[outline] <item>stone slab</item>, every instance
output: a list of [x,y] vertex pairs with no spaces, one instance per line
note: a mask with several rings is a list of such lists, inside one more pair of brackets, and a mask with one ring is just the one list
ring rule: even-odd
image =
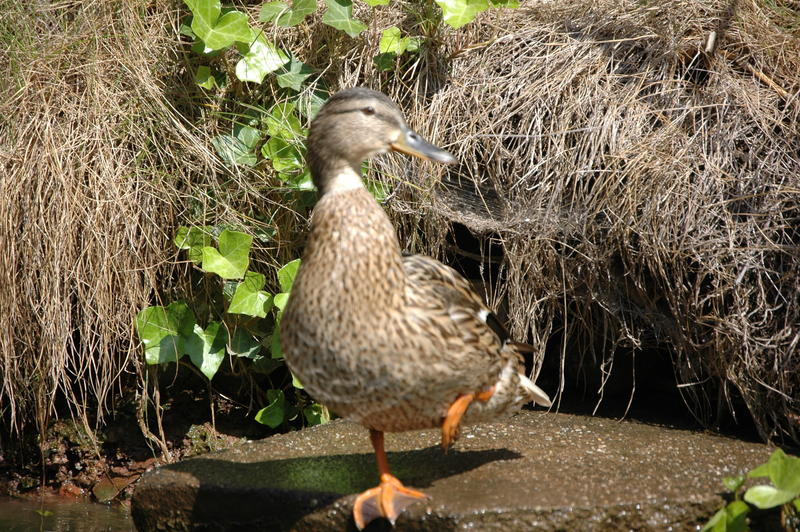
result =
[[[432,499],[415,505],[400,516],[395,528],[398,532],[464,530],[482,531],[629,530],[695,530],[719,508],[722,477],[741,473],[768,459],[770,447],[705,433],[672,429],[628,421],[526,410],[508,421],[465,427],[455,448],[445,455],[438,445],[441,436],[437,430],[386,435],[386,447],[392,472],[407,485],[425,491]],[[233,531],[248,530],[327,531],[355,530],[350,511],[356,494],[377,484],[377,471],[365,428],[341,420],[329,424],[241,445],[152,470],[143,476],[135,489],[131,508],[138,531],[173,530]],[[368,531],[389,530],[388,522],[377,520],[368,527]]]

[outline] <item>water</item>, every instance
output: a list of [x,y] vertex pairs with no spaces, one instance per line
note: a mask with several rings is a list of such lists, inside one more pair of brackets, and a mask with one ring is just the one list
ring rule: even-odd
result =
[[119,506],[111,506],[52,497],[45,497],[41,499],[13,499],[0,497],[0,531],[5,532],[136,532],[128,510]]

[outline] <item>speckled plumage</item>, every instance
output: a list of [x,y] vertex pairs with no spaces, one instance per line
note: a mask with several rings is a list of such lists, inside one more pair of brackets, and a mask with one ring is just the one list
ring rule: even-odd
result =
[[432,258],[420,256],[402,257],[396,234],[386,214],[363,186],[353,186],[362,159],[388,149],[407,128],[400,112],[384,95],[363,89],[352,89],[337,95],[323,108],[311,128],[308,152],[314,179],[322,195],[314,210],[307,246],[281,324],[281,341],[288,366],[314,398],[333,411],[376,431],[397,431],[441,427],[450,406],[460,396],[495,388],[487,402],[473,401],[463,419],[469,423],[517,411],[524,404],[534,400],[549,405],[548,397],[523,375],[524,367],[515,346],[489,325],[490,311],[460,274]]

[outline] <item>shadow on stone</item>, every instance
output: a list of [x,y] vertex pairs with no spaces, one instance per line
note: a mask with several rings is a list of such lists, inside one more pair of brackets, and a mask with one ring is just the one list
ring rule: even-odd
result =
[[[357,530],[348,513],[355,495],[377,484],[378,476],[373,455],[362,453],[312,456],[253,462],[243,462],[200,457],[160,468],[157,483],[174,497],[177,485],[192,486],[193,493],[184,494],[194,499],[190,513],[180,518],[202,526],[192,530],[251,530],[258,526],[270,530],[286,530],[303,517],[338,503],[336,513],[347,513],[347,530]],[[387,453],[392,472],[406,485],[423,490],[438,480],[468,472],[491,462],[521,459],[523,455],[506,449],[443,452],[437,445],[425,449]],[[134,510],[134,519],[139,530],[151,530],[153,524]],[[159,497],[159,490],[137,490],[138,506],[146,504],[147,492]],[[378,519],[365,530],[373,531],[389,529],[388,523]]]

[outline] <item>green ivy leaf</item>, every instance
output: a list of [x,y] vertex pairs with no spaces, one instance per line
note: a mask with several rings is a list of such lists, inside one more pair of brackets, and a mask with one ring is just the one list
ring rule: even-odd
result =
[[229,306],[227,312],[233,314],[242,314],[256,317],[265,318],[272,305],[272,296],[261,289],[265,286],[265,279],[264,275],[254,272],[248,271],[245,275],[245,279],[239,284],[232,298]]
[[274,296],[273,302],[275,307],[282,311],[285,307],[288,300],[289,294],[287,293],[279,293]]
[[329,97],[329,94],[325,89],[315,88],[312,90],[306,90],[297,96],[297,110],[310,121],[313,119]]
[[212,237],[212,228],[209,226],[191,226],[193,227],[180,226],[177,231],[173,240],[177,248],[183,250],[188,250],[188,256],[191,262],[198,264],[202,261],[202,247],[211,245]]
[[288,142],[277,136],[273,136],[262,148],[262,155],[267,159],[271,161],[272,166],[277,172],[282,173],[302,170],[304,166],[303,158],[298,149],[292,143]]
[[789,502],[797,495],[795,493],[766,485],[760,485],[749,488],[745,493],[744,500],[760,509],[767,509],[777,507]]
[[259,16],[259,22],[271,22],[283,14],[288,12],[291,9],[287,3],[282,1],[275,1],[271,2],[268,2],[262,5]]
[[220,134],[210,140],[220,158],[228,164],[232,166],[242,165],[245,166],[254,166],[257,161],[256,155],[239,139],[234,136],[225,134]]
[[225,230],[219,235],[219,250],[212,247],[204,247],[202,267],[206,272],[215,273],[224,279],[238,279],[244,276],[249,264],[249,254],[252,243],[252,236],[235,231]]
[[302,22],[306,16],[316,11],[317,5],[316,0],[294,0],[291,8],[284,2],[269,2],[262,7],[259,19],[264,22],[268,22],[274,20],[279,26],[288,27],[294,26]]
[[403,54],[406,50],[409,41],[408,37],[402,38],[400,29],[394,26],[382,31],[381,38],[379,44],[379,49],[381,53],[392,53],[398,56]]
[[444,22],[456,29],[457,29],[474,20],[477,14],[486,10],[490,7],[488,0],[434,0],[437,5],[442,9]]
[[738,476],[731,476],[723,478],[723,484],[727,490],[734,493],[741,487],[744,482],[746,478],[743,474]]
[[791,492],[796,496],[800,495],[800,458],[786,455],[783,450],[777,449],[773,453],[768,461],[770,470],[769,476],[774,486],[780,490]]
[[289,293],[291,290],[295,278],[301,262],[301,259],[296,259],[287,263],[278,270],[278,278],[282,292]]
[[267,399],[269,403],[266,407],[262,408],[255,416],[256,421],[272,428],[276,428],[282,424],[288,412],[287,403],[283,391],[271,389],[267,391]]
[[234,135],[248,150],[252,151],[261,139],[262,135],[258,129],[245,125],[237,125],[234,129]]
[[235,356],[254,359],[259,358],[259,354],[262,348],[261,343],[248,331],[241,327],[235,329],[229,347],[230,353]]
[[324,424],[330,421],[330,415],[328,409],[317,403],[313,404],[308,406],[303,409],[303,414],[309,426]]
[[290,56],[290,60],[287,68],[286,64],[283,68],[283,72],[277,75],[276,78],[279,86],[283,88],[290,88],[297,92],[301,92],[303,82],[315,72],[312,68],[298,60],[294,56]]
[[327,6],[327,10],[322,18],[322,22],[328,25],[345,32],[352,38],[356,37],[368,27],[359,20],[352,18],[352,0],[324,0]]
[[737,500],[730,503],[725,507],[719,510],[700,531],[702,532],[747,532],[748,528],[746,517],[750,509],[746,503]]
[[252,33],[248,23],[246,14],[232,9],[220,17],[221,7],[219,0],[183,0],[193,13],[191,28],[195,35],[204,42],[205,46],[208,50],[219,50],[227,47],[236,42],[249,42]]
[[272,359],[283,359],[284,357],[280,341],[280,319],[282,315],[282,310],[276,318],[276,324],[272,335],[270,341],[270,347],[271,355]]
[[290,141],[305,138],[306,133],[295,113],[295,105],[290,102],[281,102],[272,106],[269,111],[264,117],[268,135]]
[[288,57],[284,52],[261,36],[250,44],[249,49],[237,63],[235,69],[236,77],[242,81],[250,81],[260,84],[266,75],[277,70],[288,62]]
[[218,322],[215,321],[210,323],[204,331],[199,325],[194,325],[193,332],[185,341],[185,348],[193,364],[210,380],[211,380],[218,370],[224,358],[227,341],[227,330]]
[[199,86],[205,89],[210,90],[214,87],[215,83],[215,79],[211,72],[211,70],[208,66],[202,65],[198,67],[198,68],[194,78],[195,83]]
[[186,303],[178,301],[172,303],[166,307],[160,306],[153,306],[144,309],[137,314],[135,324],[138,335],[144,346],[146,362],[151,365],[169,362],[175,362],[186,353],[185,348],[185,339],[193,332],[193,328],[196,322],[194,315]]
[[295,373],[291,373],[292,379],[292,384],[294,388],[299,389],[304,389],[304,387],[299,379],[293,374]]

